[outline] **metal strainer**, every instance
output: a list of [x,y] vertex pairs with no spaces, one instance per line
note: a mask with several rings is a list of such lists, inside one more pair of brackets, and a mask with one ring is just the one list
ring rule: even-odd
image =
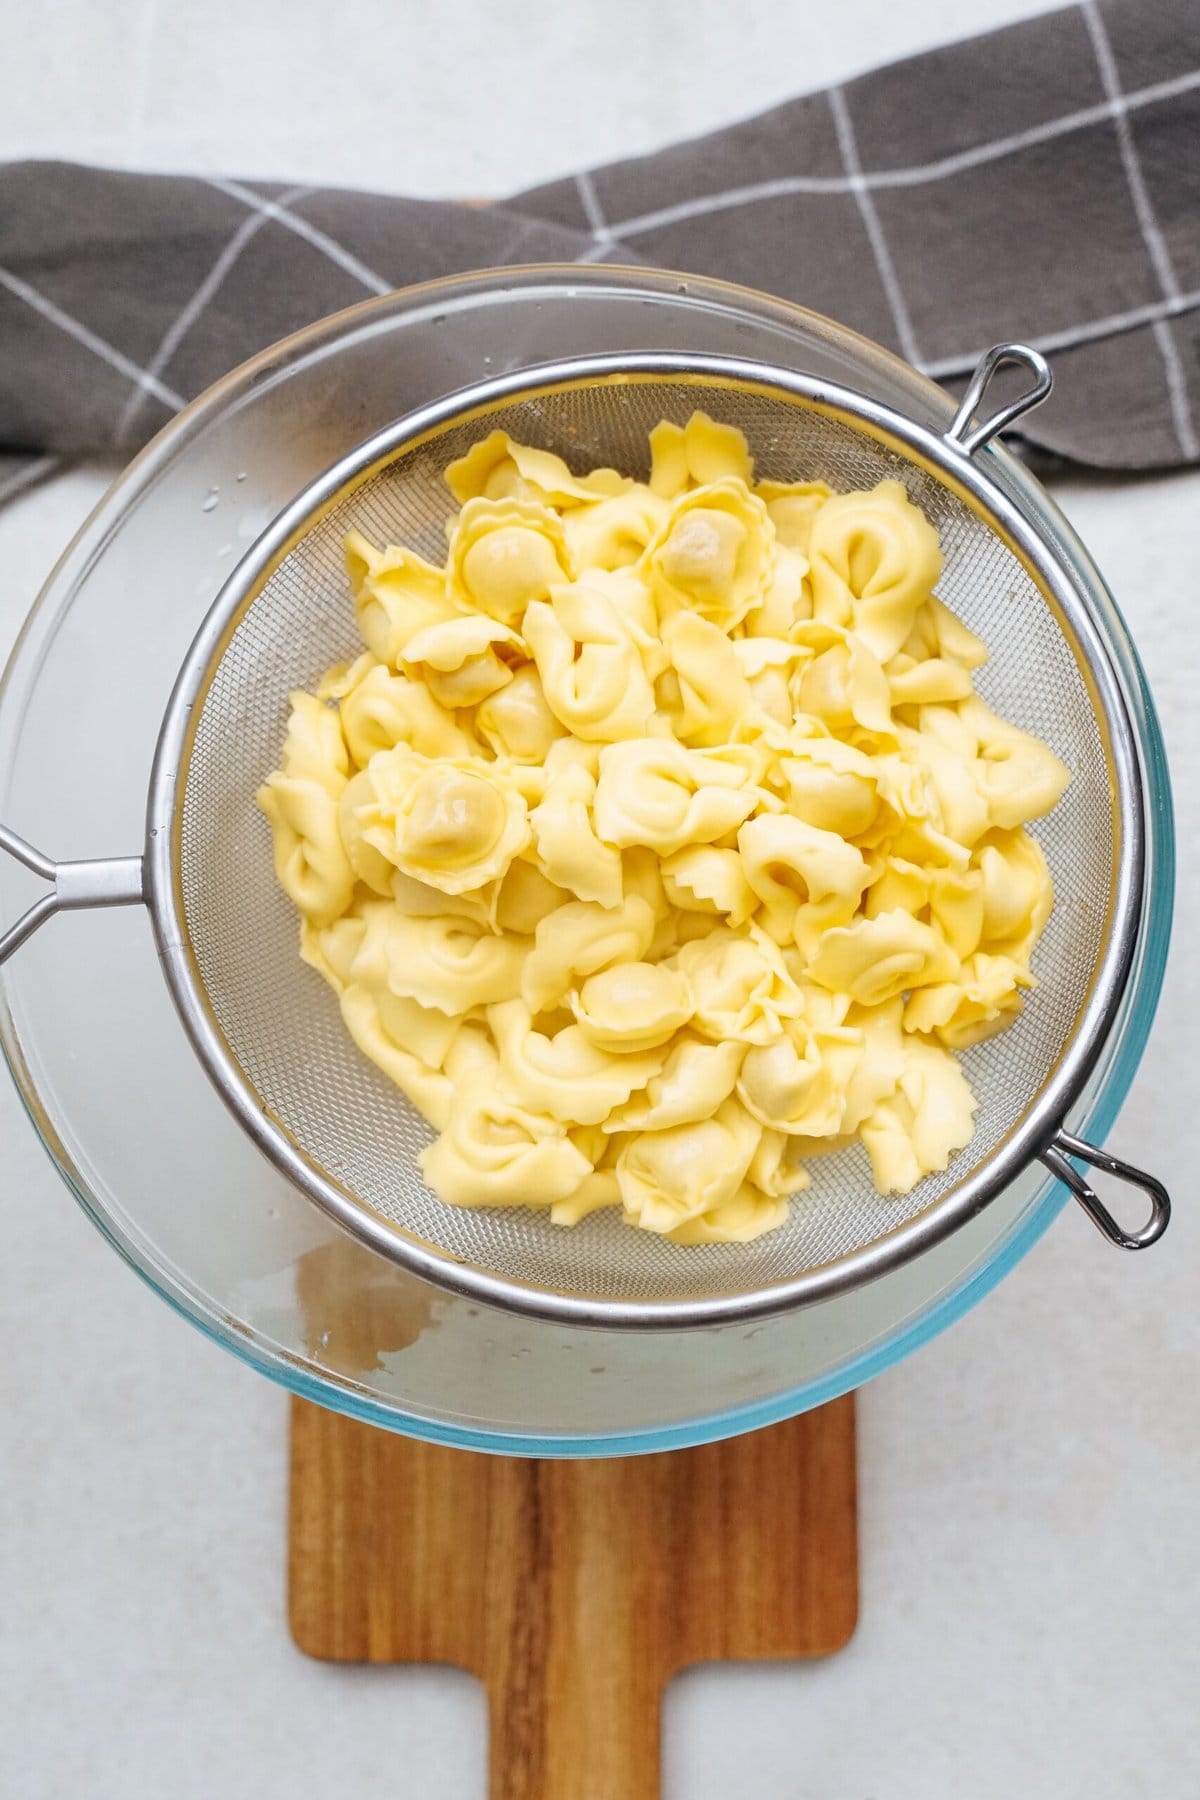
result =
[[[652,354],[580,358],[495,378],[421,409],[358,446],[303,492],[257,541],[221,590],[182,668],[161,728],[150,786],[143,857],[57,865],[0,826],[0,845],[55,886],[0,939],[0,963],[57,910],[143,901],[150,909],[167,983],[201,1061],[244,1129],[309,1198],[370,1247],[424,1277],[483,1300],[551,1318],[608,1326],[697,1325],[764,1314],[853,1287],[901,1264],[976,1214],[1035,1156],[1068,1185],[1109,1239],[1126,1248],[1146,1247],[1166,1229],[1170,1203],[1161,1182],[1076,1139],[1062,1127],[1114,1023],[1133,959],[1144,884],[1142,768],[1114,660],[1077,581],[974,455],[1050,390],[1050,372],[1036,351],[1005,344],[983,358],[951,428],[941,437],[884,406],[826,381],[732,358]],[[682,423],[699,407],[746,434],[760,478],[825,480],[838,491],[898,478],[938,528],[945,560],[939,595],[991,649],[976,684],[996,711],[1048,742],[1074,776],[1062,802],[1034,828],[1053,874],[1057,903],[1033,961],[1038,984],[1014,1028],[966,1053],[963,1065],[980,1104],[972,1143],[903,1199],[878,1196],[862,1147],[814,1161],[812,1187],[794,1202],[785,1227],[748,1245],[679,1248],[602,1212],[565,1231],[536,1209],[456,1209],[424,1187],[415,1159],[431,1129],[348,1037],[332,992],[298,957],[296,913],[274,880],[269,829],[253,796],[278,757],[292,688],[312,686],[329,666],[361,649],[346,586],[342,546],[348,528],[443,559],[449,502],[443,469],[493,428],[563,455],[577,471],[603,465],[645,475],[648,432],[662,417]],[[1137,1184],[1151,1197],[1151,1218],[1135,1233],[1118,1225],[1076,1166],[1081,1161]],[[976,417],[995,369],[1019,363],[1033,379],[1025,393],[981,420]]]

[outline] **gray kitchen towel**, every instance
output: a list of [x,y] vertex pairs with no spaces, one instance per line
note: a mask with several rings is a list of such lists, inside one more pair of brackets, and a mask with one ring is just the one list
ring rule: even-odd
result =
[[1022,427],[1033,449],[1108,470],[1167,468],[1200,458],[1200,5],[1193,0],[1094,0],[897,64],[683,145],[582,173],[488,207],[266,183],[120,173],[46,162],[0,165],[0,500],[76,452],[135,449],[206,385],[277,337],[366,296],[452,272],[504,263],[568,260],[648,262],[744,282],[842,319],[955,389],[990,342],[1019,337],[1053,353],[1057,382],[1052,400]]

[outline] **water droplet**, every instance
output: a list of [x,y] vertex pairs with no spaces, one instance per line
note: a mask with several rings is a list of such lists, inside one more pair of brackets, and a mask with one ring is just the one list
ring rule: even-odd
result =
[[239,484],[243,482],[247,479],[247,471],[244,470],[237,473],[236,480]]
[[202,504],[201,509],[204,513],[210,513],[215,509],[218,504],[219,498],[219,489],[215,486],[210,488]]
[[226,557],[233,553],[234,547],[232,543],[226,543],[219,548],[217,553],[218,557]]

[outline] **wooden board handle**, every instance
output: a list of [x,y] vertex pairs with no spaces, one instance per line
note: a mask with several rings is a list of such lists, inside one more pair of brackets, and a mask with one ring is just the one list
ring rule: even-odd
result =
[[489,1800],[658,1800],[660,1789],[661,1690],[641,1678],[621,1681],[619,1694],[592,1667],[590,1642],[549,1673],[528,1664],[512,1669],[512,1680],[491,1689],[489,1704]]
[[658,1800],[662,1693],[672,1667],[671,1634],[664,1629],[662,1563],[655,1555],[644,1487],[645,1463],[488,1462],[490,1496],[483,1551],[488,1568],[507,1579],[492,1579],[479,1666],[490,1700],[490,1800]]
[[290,1617],[297,1644],[313,1655],[348,1660],[451,1663],[476,1673],[489,1695],[491,1800],[656,1800],[660,1787],[661,1694],[676,1671],[697,1662],[826,1655],[842,1646],[853,1630],[857,1609],[854,1402],[849,1396],[814,1413],[739,1439],[685,1451],[613,1460],[537,1461],[478,1455],[398,1438],[296,1401],[293,1412]]

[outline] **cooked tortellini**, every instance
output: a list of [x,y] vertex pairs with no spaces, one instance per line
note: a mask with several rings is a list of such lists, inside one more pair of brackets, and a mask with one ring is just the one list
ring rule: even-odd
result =
[[898,480],[839,494],[821,479],[759,479],[742,433],[700,411],[651,432],[643,480],[608,468],[577,472],[560,455],[493,430],[445,471],[453,501],[445,563],[350,532],[345,557],[363,653],[293,696],[279,767],[260,789],[280,885],[301,916],[301,957],[334,988],[348,1034],[438,1134],[419,1158],[426,1182],[451,1206],[538,1206],[560,1227],[615,1209],[626,1223],[689,1247],[744,1242],[780,1227],[812,1179],[806,1163],[860,1141],[880,1193],[906,1193],[970,1142],[977,1105],[956,1054],[1013,1024],[1035,982],[1030,959],[1054,902],[1049,870],[1030,824],[1056,806],[1070,775],[1045,744],[994,713],[974,686],[988,649],[934,593],[942,569],[938,533]]
[[555,509],[536,500],[512,499],[493,501],[478,497],[465,503],[450,535],[446,588],[450,601],[508,624],[521,617],[530,602],[547,598],[552,585],[570,578],[561,520]]
[[428,759],[405,746],[377,753],[344,789],[339,812],[353,817],[355,834],[389,865],[450,895],[477,890],[505,873],[514,856],[526,846],[531,835],[526,803],[501,765],[466,759]]
[[613,742],[641,734],[654,710],[654,695],[631,632],[614,604],[602,591],[583,582],[552,587],[550,602],[533,601],[525,611],[523,628],[548,707],[568,732],[586,741]]
[[736,626],[762,597],[770,573],[774,532],[764,502],[752,493],[742,477],[728,476],[692,490],[676,501],[663,527],[647,547],[643,562],[662,617],[683,608],[709,619],[727,631]]
[[350,906],[356,875],[338,827],[338,807],[348,781],[348,754],[338,718],[311,695],[299,691],[291,696],[292,709],[280,769],[271,774],[257,797],[273,828],[275,871],[281,886],[305,917],[315,923],[332,922]]

